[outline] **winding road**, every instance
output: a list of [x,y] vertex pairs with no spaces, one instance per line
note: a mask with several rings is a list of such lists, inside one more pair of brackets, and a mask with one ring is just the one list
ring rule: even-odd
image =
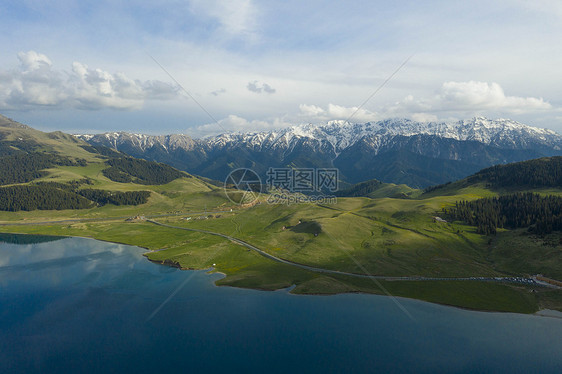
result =
[[233,242],[241,245],[256,252],[265,257],[274,261],[296,267],[315,272],[351,276],[367,278],[394,279],[392,280],[405,279],[407,277],[396,277],[374,276],[362,274],[345,272],[333,270],[314,267],[294,262],[277,257],[266,252],[240,239],[224,234],[205,230],[174,226],[162,223],[149,219],[146,221],[161,226],[170,228],[202,233],[222,237]]
[[182,227],[170,225],[155,221],[147,218],[147,222],[164,227],[207,234],[221,237],[243,246],[258,253],[264,257],[280,263],[319,273],[339,275],[373,279],[379,279],[391,281],[475,281],[521,283],[530,285],[545,286],[547,285],[538,282],[532,278],[514,277],[431,277],[412,276],[410,277],[404,276],[387,276],[363,274],[339,271],[315,267],[291,261],[277,257],[258,248],[253,245],[242,240],[225,234],[206,230]]
[[[178,214],[162,214],[160,215],[154,215],[147,219],[146,222],[169,228],[202,233],[210,235],[218,236],[243,246],[258,253],[262,256],[271,260],[291,266],[318,273],[348,276],[361,278],[386,280],[391,281],[478,281],[512,283],[540,286],[555,288],[562,288],[543,282],[538,281],[533,277],[433,277],[411,276],[388,276],[363,274],[320,268],[299,263],[280,258],[262,250],[253,245],[242,240],[225,234],[206,230],[175,226],[162,223],[149,218],[161,218],[173,216],[178,216]],[[93,222],[117,220],[121,220],[128,217],[101,217],[99,218],[82,218],[36,222],[1,222],[0,226],[33,225],[58,224],[65,224],[79,222]],[[205,212],[206,213],[223,213],[223,211]],[[198,214],[192,212],[191,215]]]

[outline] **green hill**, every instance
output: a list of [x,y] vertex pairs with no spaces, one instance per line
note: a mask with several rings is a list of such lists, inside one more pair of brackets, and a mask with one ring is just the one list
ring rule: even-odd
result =
[[467,178],[467,183],[472,183],[485,182],[490,188],[495,189],[504,188],[508,189],[531,188],[545,188],[549,187],[562,188],[562,157],[556,156],[526,161],[505,165],[498,165],[484,169],[473,175]]
[[66,157],[86,159],[88,161],[95,161],[96,159],[93,154],[80,147],[80,145],[88,145],[88,144],[70,135],[60,132],[44,133],[0,115],[0,155],[12,154],[22,152],[37,152],[55,154]]
[[346,189],[337,192],[336,197],[360,197],[381,198],[385,197],[394,198],[412,198],[418,195],[421,191],[410,187],[404,184],[398,185],[390,183],[384,183],[374,179],[364,182],[358,183]]
[[493,166],[482,170],[468,177],[455,182],[426,188],[421,196],[428,197],[443,195],[451,195],[456,194],[462,191],[480,190],[480,193],[485,193],[484,190],[488,191],[487,195],[497,193],[501,194],[513,192],[538,191],[550,192],[558,194],[562,188],[562,157],[558,156],[554,156],[509,164]]
[[[228,203],[220,188],[164,164],[132,158],[105,147],[94,147],[70,135],[59,132],[45,133],[31,128],[0,115],[0,211],[21,211],[19,218],[35,220],[46,214],[32,213],[36,210],[57,210],[46,215],[58,216],[86,217],[100,215],[121,215],[154,212],[162,213],[195,207],[199,209],[211,208]],[[12,215],[3,216],[0,212],[0,219],[17,219]],[[193,199],[186,200],[191,195]]]

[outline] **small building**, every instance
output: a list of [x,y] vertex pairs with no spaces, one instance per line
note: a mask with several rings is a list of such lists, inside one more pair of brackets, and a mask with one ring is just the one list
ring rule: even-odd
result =
[[138,215],[136,216],[127,218],[126,221],[127,222],[132,222],[145,221],[146,219],[144,215]]

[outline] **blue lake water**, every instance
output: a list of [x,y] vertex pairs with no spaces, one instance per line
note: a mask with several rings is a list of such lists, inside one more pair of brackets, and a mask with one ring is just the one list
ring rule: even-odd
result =
[[525,315],[476,312],[405,299],[398,299],[414,319],[409,318],[390,298],[370,295],[298,296],[289,294],[286,290],[268,292],[214,286],[213,281],[221,277],[200,271],[183,271],[151,263],[144,258],[140,248],[78,238],[32,244],[0,244],[0,372],[36,373],[177,372],[428,372],[562,373],[562,319]]

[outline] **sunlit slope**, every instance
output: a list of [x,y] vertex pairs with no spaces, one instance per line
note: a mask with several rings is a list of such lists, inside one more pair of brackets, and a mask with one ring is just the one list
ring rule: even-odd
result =
[[54,153],[70,157],[82,158],[91,161],[96,161],[96,156],[86,150],[80,146],[88,146],[87,143],[72,136],[59,131],[50,133],[41,132],[30,127],[11,120],[1,115],[0,116],[0,141],[6,146],[18,150],[25,151]]
[[[15,212],[0,212],[0,220],[13,221],[24,220],[28,221],[49,220],[56,218],[68,218],[109,217],[133,215],[164,214],[172,212],[202,210],[213,210],[230,204],[222,189],[203,180],[183,172],[177,172],[179,177],[166,184],[134,183],[121,183],[110,179],[102,172],[110,167],[108,163],[112,157],[120,157],[125,156],[108,150],[109,158],[104,150],[97,150],[88,144],[70,135],[59,132],[45,133],[0,116],[0,143],[1,157],[12,157],[16,155],[54,155],[68,161],[72,165],[52,165],[48,168],[39,170],[42,175],[24,183],[9,183],[3,185],[35,185],[47,182],[53,182],[65,184],[78,181],[87,181],[87,184],[80,185],[79,189],[96,189],[108,191],[150,191],[150,197],[147,203],[135,206],[117,206],[109,204],[88,209],[19,211]],[[146,163],[147,170],[162,165],[142,160],[144,166]]]
[[360,197],[381,198],[385,197],[394,198],[414,198],[420,195],[423,191],[412,188],[404,184],[383,183],[375,179],[363,182],[362,182],[345,189],[337,192],[336,195],[340,197]]
[[[434,208],[444,202],[416,202],[399,199],[340,198],[337,204],[328,206],[306,204],[286,206],[261,204],[248,210],[239,212],[234,216],[202,221],[175,223],[188,227],[216,231],[243,239],[279,257],[293,261],[324,268],[359,273],[367,272],[378,275],[435,275],[446,276],[491,275],[496,273],[486,265],[482,254],[476,249],[486,241],[467,228],[456,224],[434,222]],[[189,264],[189,257],[175,256],[171,256],[184,265]],[[157,256],[167,256],[165,251]]]

